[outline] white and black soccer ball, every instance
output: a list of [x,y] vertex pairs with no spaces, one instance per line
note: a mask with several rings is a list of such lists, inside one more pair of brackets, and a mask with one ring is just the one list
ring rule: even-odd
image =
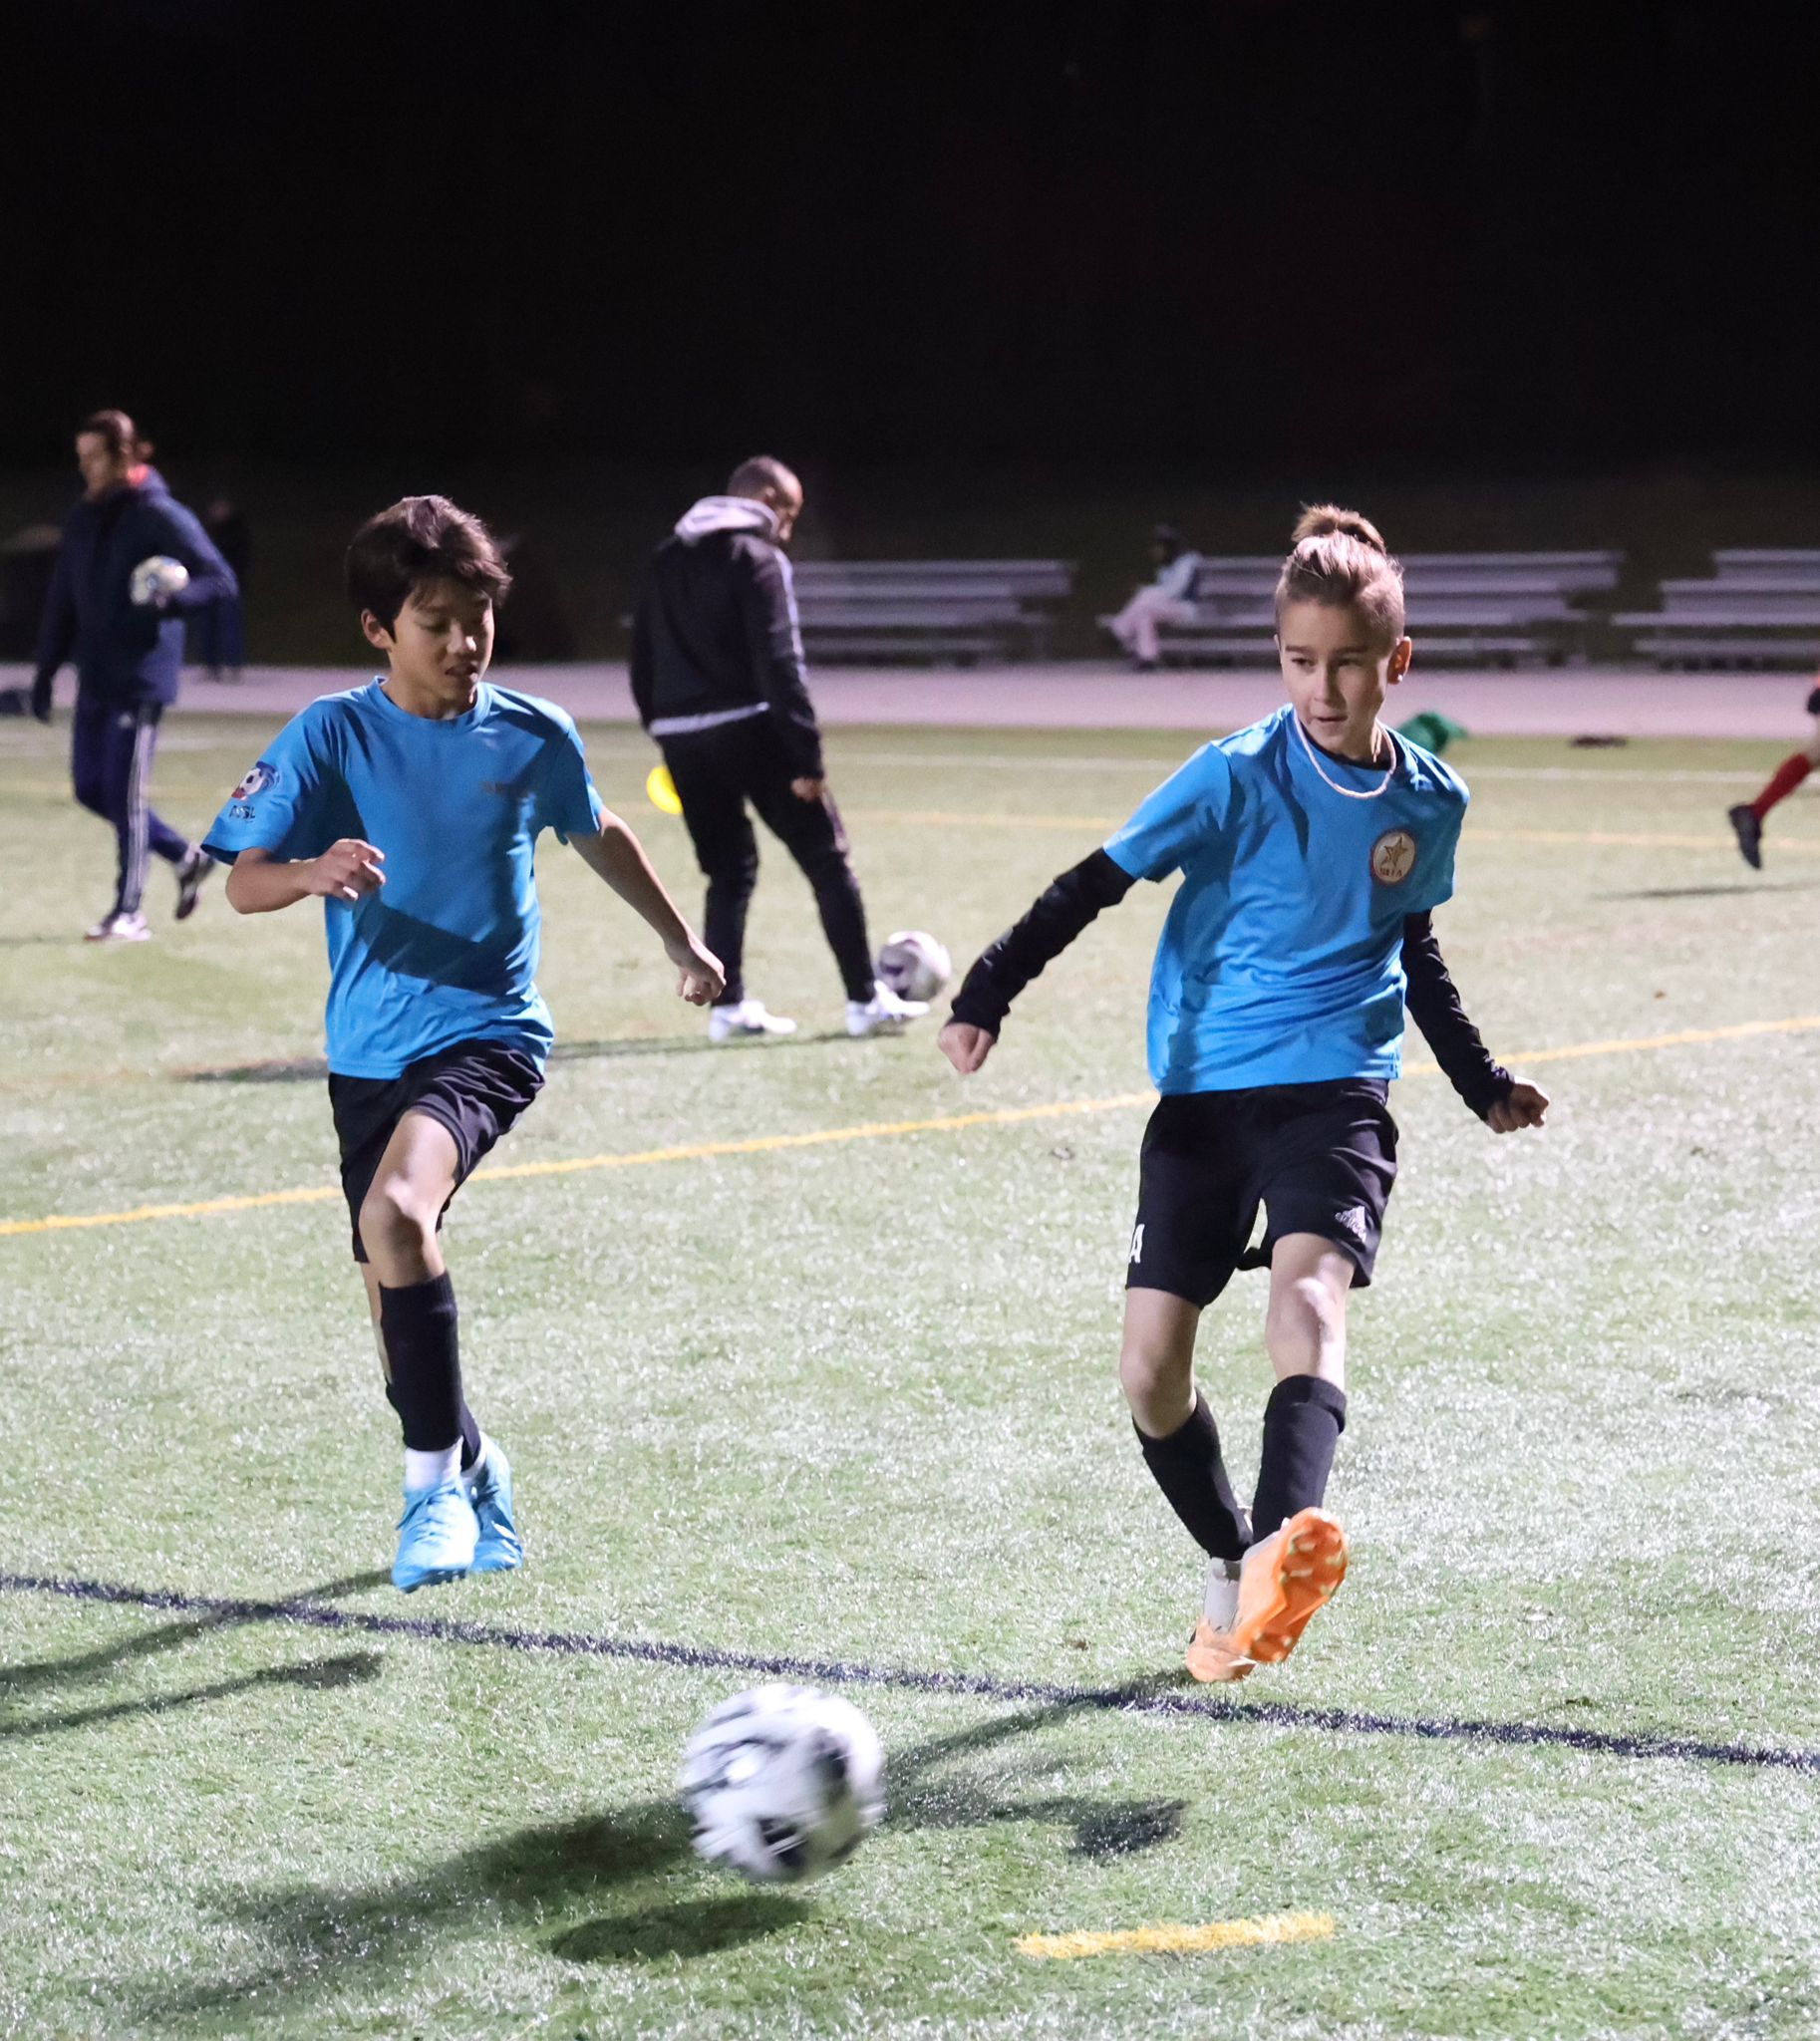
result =
[[702,1857],[764,1883],[802,1883],[848,1860],[883,1816],[883,1748],[872,1726],[852,1703],[807,1687],[775,1681],[735,1696],[712,1709],[686,1745],[678,1786],[693,1824],[694,1847]]
[[901,931],[890,936],[878,954],[875,967],[878,980],[901,999],[930,1002],[947,986],[953,976],[951,954],[934,936],[925,931]]
[[146,607],[167,601],[187,588],[190,576],[182,562],[168,556],[154,555],[143,560],[133,569],[130,579],[130,599],[135,606]]

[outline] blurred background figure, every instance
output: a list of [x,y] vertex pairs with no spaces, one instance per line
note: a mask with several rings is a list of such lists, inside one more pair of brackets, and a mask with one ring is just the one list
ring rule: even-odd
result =
[[202,667],[213,682],[239,683],[245,660],[244,625],[244,597],[250,558],[250,533],[246,515],[224,495],[214,496],[201,515],[202,527],[233,574],[237,586],[234,594],[221,596],[189,613],[186,653],[188,664]]
[[[39,625],[48,597],[62,536],[56,525],[34,524],[23,527],[0,544],[0,661],[29,661],[35,652]],[[0,716],[24,716],[30,712],[31,694],[28,686],[0,689]]]
[[1149,553],[1155,570],[1153,580],[1138,589],[1107,626],[1139,671],[1154,671],[1159,659],[1158,623],[1193,623],[1195,615],[1193,599],[1202,556],[1190,548],[1184,535],[1176,526],[1165,523],[1154,526]]
[[543,663],[573,661],[581,655],[579,641],[559,579],[543,548],[520,532],[502,533],[498,544],[512,576],[510,599],[498,607],[494,659],[501,663]]
[[141,908],[149,854],[155,853],[173,867],[177,884],[176,919],[190,915],[209,867],[207,856],[151,809],[150,782],[157,729],[163,711],[177,698],[187,615],[237,592],[235,577],[191,510],[175,501],[150,457],[152,449],[126,413],[109,409],[89,416],[76,435],[76,455],[86,490],[67,517],[42,620],[31,700],[32,714],[49,723],[56,675],[67,661],[76,664],[79,684],[73,730],[72,771],[77,801],[113,825],[118,841],[117,887],[112,907],[86,935],[93,942],[145,941],[151,933]]
[[844,828],[828,787],[818,721],[810,698],[787,547],[804,504],[801,480],[777,459],[758,455],[737,466],[724,493],[696,501],[652,556],[635,621],[629,680],[640,720],[662,750],[707,887],[705,937],[725,971],[725,987],[710,1016],[710,1039],[716,1043],[786,1036],[797,1024],[747,994],[743,970],[747,917],[759,869],[753,810],[784,846],[808,881],[846,992],[846,1032],[855,1038],[898,1033],[928,1006],[900,999],[876,979],[863,906]]

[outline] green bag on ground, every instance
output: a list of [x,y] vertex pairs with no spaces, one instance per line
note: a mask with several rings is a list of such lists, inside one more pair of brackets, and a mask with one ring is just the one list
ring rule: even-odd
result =
[[1437,756],[1441,754],[1450,742],[1466,739],[1470,734],[1465,728],[1438,712],[1430,710],[1418,713],[1396,728],[1398,732]]

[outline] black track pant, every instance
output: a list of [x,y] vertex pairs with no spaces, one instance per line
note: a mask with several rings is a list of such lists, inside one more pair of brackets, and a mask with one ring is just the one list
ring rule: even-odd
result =
[[821,922],[850,1001],[870,1000],[875,982],[863,907],[840,818],[830,798],[806,802],[791,791],[792,770],[768,718],[755,718],[696,733],[663,737],[662,748],[684,808],[684,818],[708,885],[704,939],[727,971],[723,1005],[745,998],[742,967],[746,920],[758,869],[758,852],[748,804],[789,851],[813,888]]
[[141,705],[114,703],[86,690],[79,693],[73,729],[72,771],[77,801],[114,826],[118,845],[116,912],[137,912],[141,908],[149,853],[172,863],[179,862],[191,847],[150,805],[150,777],[161,708],[156,702]]

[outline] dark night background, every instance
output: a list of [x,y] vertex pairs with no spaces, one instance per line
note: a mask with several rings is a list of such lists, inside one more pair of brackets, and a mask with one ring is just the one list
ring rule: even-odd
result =
[[[248,4],[248,0],[13,0],[3,11],[8,135],[0,366],[0,512],[56,513],[19,481],[64,466],[72,422],[100,402],[134,410],[180,485],[236,487],[265,518],[356,515],[379,488],[489,481],[535,522],[617,488],[634,521],[663,517],[747,450],[777,450],[812,483],[804,546],[1090,551],[1101,525],[1196,506],[1207,534],[1274,544],[1291,498],[1338,485],[1408,508],[1399,543],[1445,543],[1457,516],[1518,543],[1584,543],[1584,526],[1718,492],[1740,526],[1804,511],[1820,425],[1806,297],[1820,181],[1819,39],[1810,10],[1709,5],[1340,5],[1243,0],[1194,7],[612,6],[565,0]],[[1020,499],[1032,505],[1029,540],[1006,527]],[[1590,535],[1649,545],[1647,529]]]

